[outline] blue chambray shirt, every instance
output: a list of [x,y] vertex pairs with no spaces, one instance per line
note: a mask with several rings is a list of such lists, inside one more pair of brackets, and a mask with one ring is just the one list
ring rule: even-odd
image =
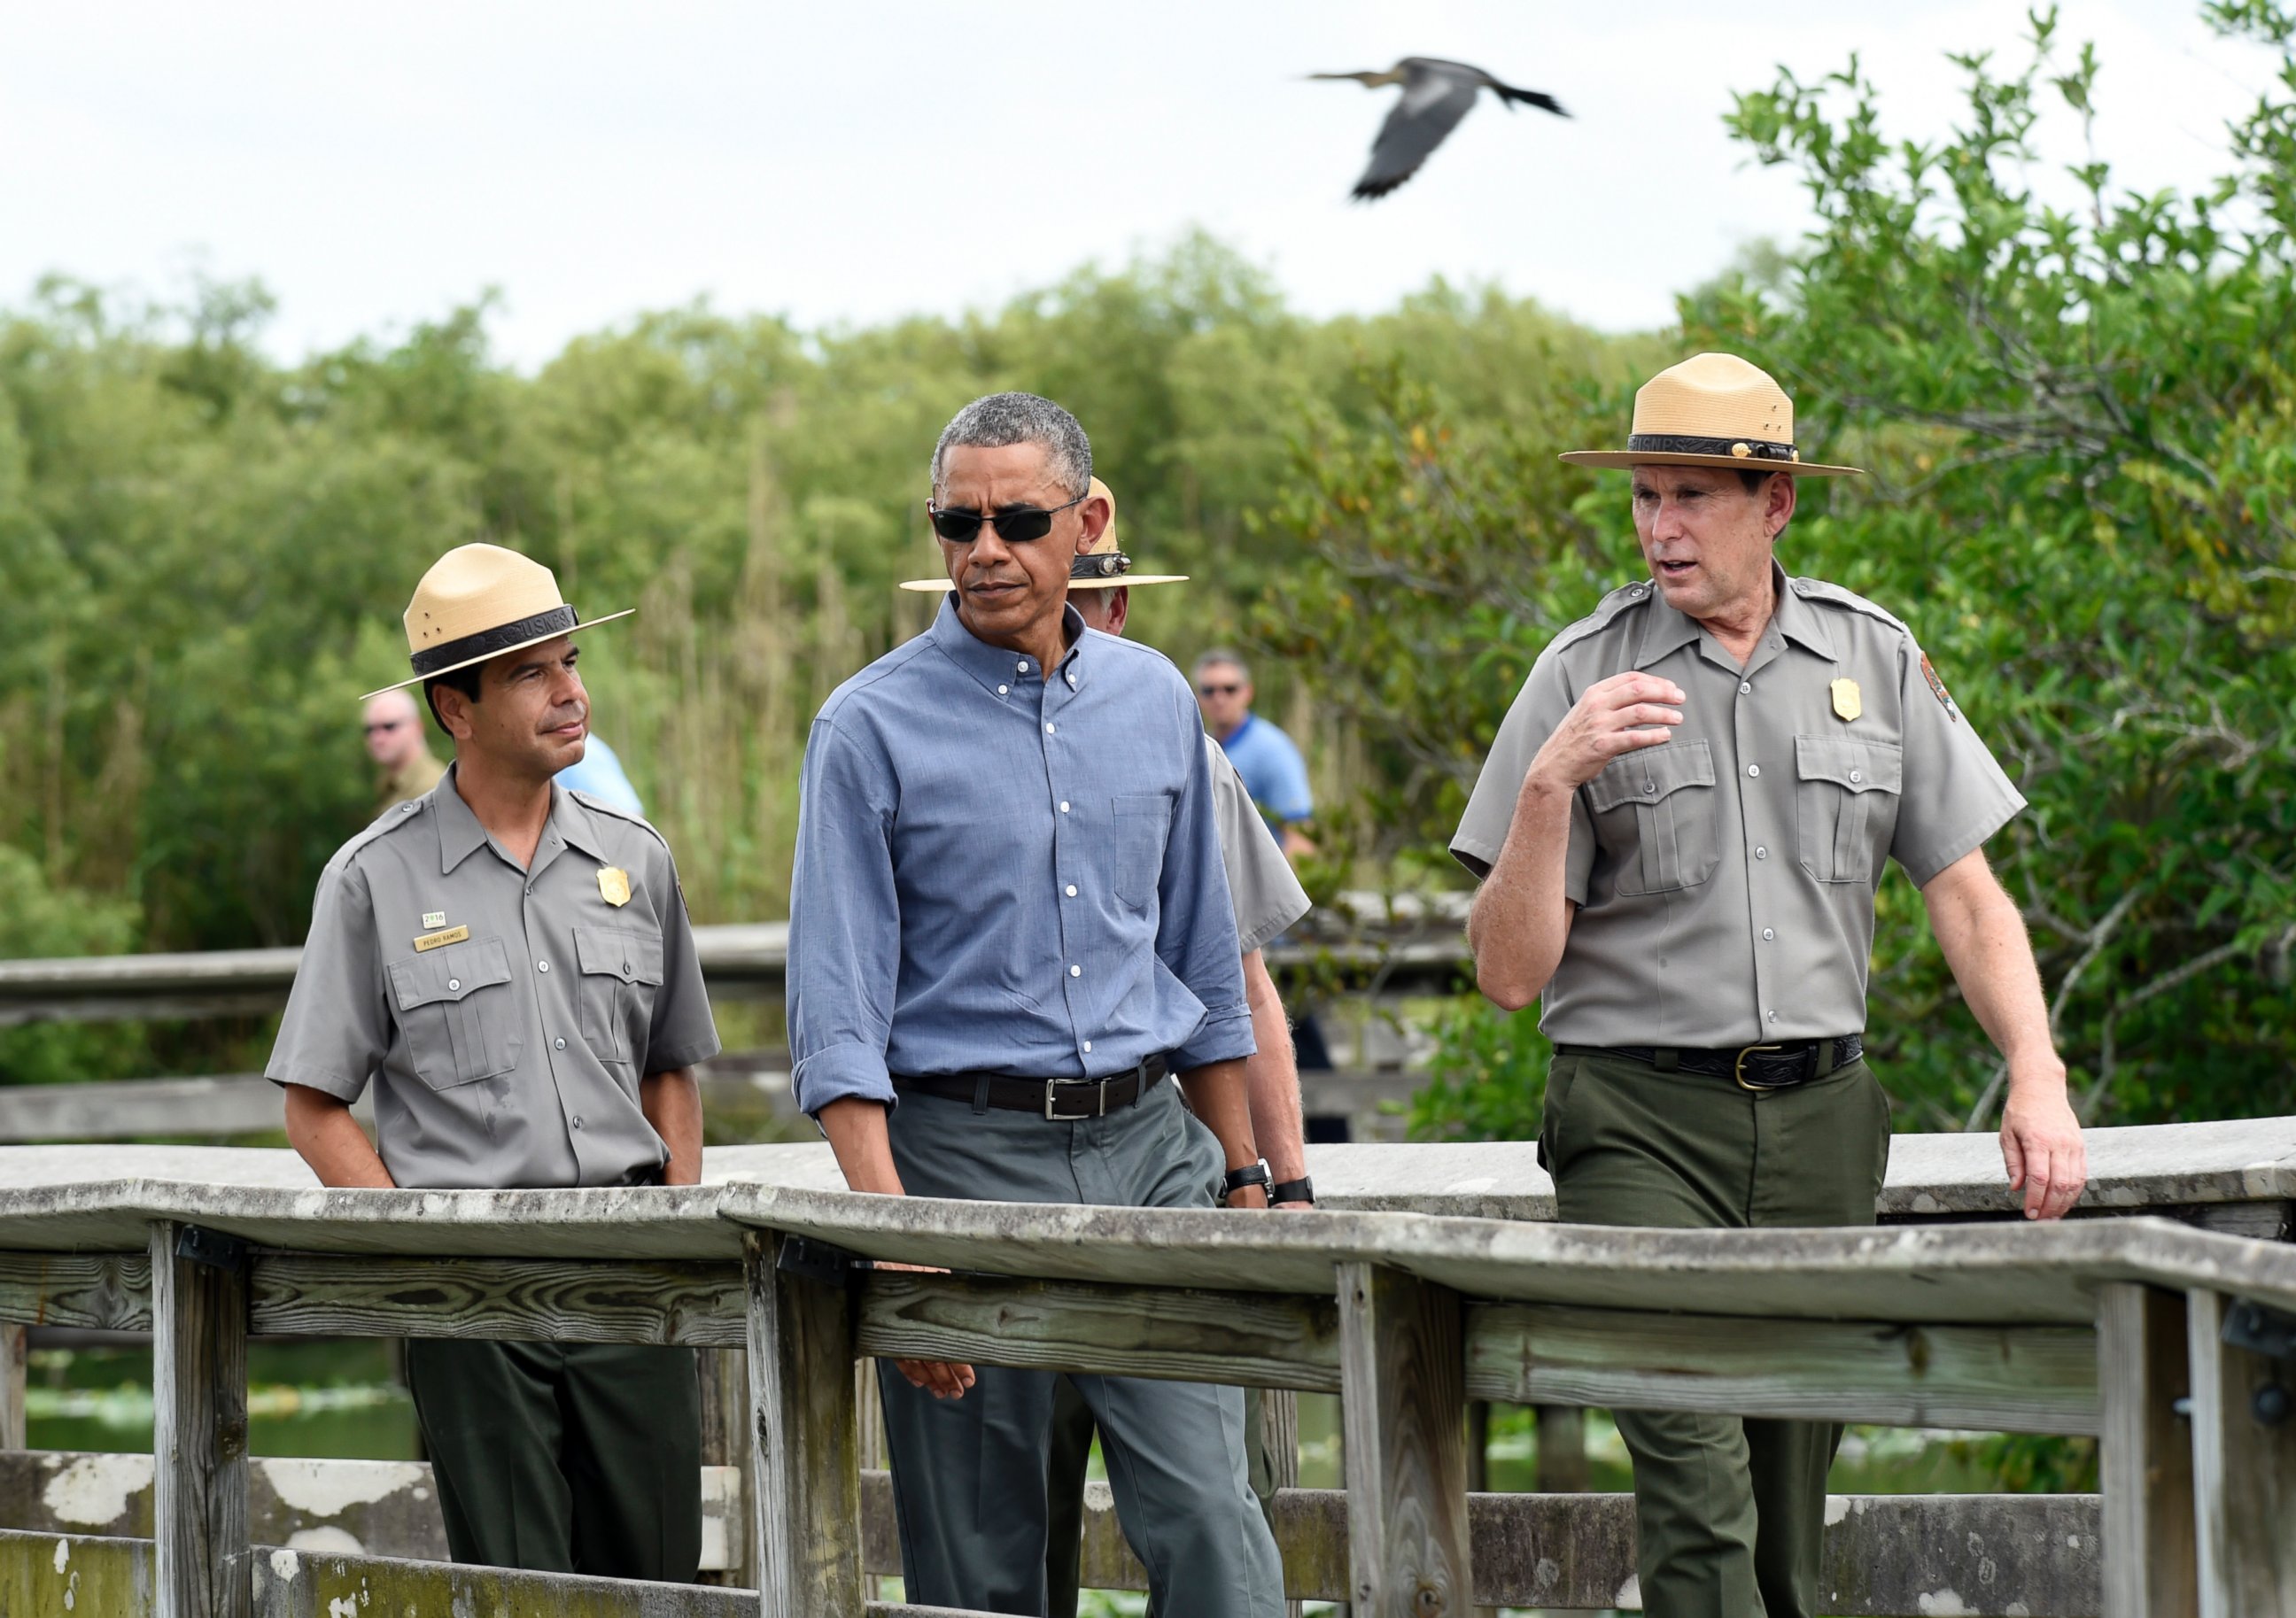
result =
[[1023,655],[976,640],[963,625],[952,598],[929,629],[841,684],[815,719],[803,764],[788,959],[788,1017],[797,1097],[808,1114],[847,1095],[893,1103],[890,1077],[989,1071],[1045,1080],[1104,1077],[1168,1051],[1180,1070],[1250,1055],[1254,1048],[1198,709],[1187,681],[1160,653],[1087,629],[1069,609],[1067,653],[1049,680]]

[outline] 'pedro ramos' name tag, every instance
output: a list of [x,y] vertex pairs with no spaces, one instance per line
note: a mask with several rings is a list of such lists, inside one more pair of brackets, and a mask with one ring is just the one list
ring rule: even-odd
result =
[[414,947],[419,953],[468,940],[470,934],[470,928],[465,925],[418,936],[414,940]]

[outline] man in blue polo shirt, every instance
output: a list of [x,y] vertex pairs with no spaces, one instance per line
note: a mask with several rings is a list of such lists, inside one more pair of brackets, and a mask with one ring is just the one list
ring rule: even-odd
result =
[[1199,658],[1194,670],[1199,702],[1208,729],[1221,744],[1259,807],[1275,830],[1287,855],[1297,858],[1314,850],[1300,827],[1315,812],[1303,757],[1291,738],[1280,727],[1251,712],[1254,691],[1248,667],[1235,653],[1218,649]]

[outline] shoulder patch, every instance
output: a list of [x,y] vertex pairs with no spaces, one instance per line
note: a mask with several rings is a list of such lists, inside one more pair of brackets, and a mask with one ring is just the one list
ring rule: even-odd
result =
[[1957,707],[1925,652],[1920,658],[1920,668],[1926,682],[1952,721],[1958,723],[1960,715]]
[[1654,596],[1650,582],[1644,580],[1623,584],[1609,592],[1592,613],[1559,631],[1548,646],[1549,651],[1555,651],[1603,630],[1628,609],[1646,604]]
[[1831,583],[1811,578],[1793,578],[1789,585],[1797,595],[1815,604],[1851,611],[1881,622],[1910,637],[1914,632],[1901,619],[1866,598]]

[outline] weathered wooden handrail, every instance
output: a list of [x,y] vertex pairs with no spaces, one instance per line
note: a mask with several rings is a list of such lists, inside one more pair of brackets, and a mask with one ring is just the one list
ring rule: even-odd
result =
[[[1513,1577],[1470,1557],[1495,1508],[1467,1498],[1459,1415],[1472,1396],[2101,1433],[2103,1612],[2177,1611],[2176,1591],[2206,1588],[2231,1613],[2250,1592],[2289,1587],[2288,1545],[2267,1508],[2296,1489],[2296,1451],[2248,1407],[2270,1363],[2224,1343],[2218,1328],[2234,1299],[2296,1310],[2296,1248],[2152,1218],[1741,1232],[1594,1230],[1483,1215],[1535,1209],[1541,1191],[1525,1147],[1320,1148],[1315,1171],[1341,1196],[1478,1214],[1345,1210],[1292,1216],[934,1202],[845,1194],[821,1148],[713,1151],[701,1188],[567,1192],[327,1192],[289,1154],[156,1148],[0,1150],[0,1320],[153,1328],[159,1340],[153,1547],[142,1573],[168,1614],[248,1611],[235,1592],[261,1589],[264,1614],[310,1611],[318,1563],[290,1580],[250,1545],[242,1346],[250,1329],[746,1344],[758,1444],[750,1499],[759,1614],[860,1618],[865,1535],[853,1361],[871,1352],[947,1354],[992,1363],[1242,1379],[1342,1393],[1349,1486],[1343,1499],[1291,1496],[1287,1512],[1345,1524],[1346,1590],[1360,1614],[1517,1598]],[[2099,1203],[2245,1212],[2286,1203],[2288,1120],[2099,1140]],[[1922,1145],[1935,1173],[1892,1187],[1951,1217],[2000,1213],[2008,1197],[1982,1140]],[[791,1235],[959,1274],[855,1271],[835,1284],[776,1267],[778,1245]],[[2085,1611],[2080,1596],[2002,1587],[1954,1594],[1963,1611]],[[0,1597],[39,1583],[58,1541],[0,1535]],[[1619,1507],[1591,1495],[1543,1507],[1496,1507],[1516,1531],[1546,1533]],[[609,1592],[553,1587],[556,1610],[637,1613],[637,1597]],[[654,1593],[654,1611],[728,1613],[724,1592]],[[387,1577],[403,1593],[480,1575],[396,1564]],[[342,1578],[385,1578],[382,1565],[340,1559]]]
[[[283,1006],[300,959],[299,947],[0,960],[0,1027],[45,1021],[97,1021],[199,1017],[265,1012]],[[1355,977],[1374,975],[1391,987],[1438,985],[1456,979],[1468,959],[1462,936],[1446,927],[1426,936],[1372,936],[1275,945],[1267,952],[1271,967],[1284,968],[1322,965]],[[708,925],[695,928],[698,960],[713,995],[724,998],[771,997],[783,989],[787,955],[787,922]]]

